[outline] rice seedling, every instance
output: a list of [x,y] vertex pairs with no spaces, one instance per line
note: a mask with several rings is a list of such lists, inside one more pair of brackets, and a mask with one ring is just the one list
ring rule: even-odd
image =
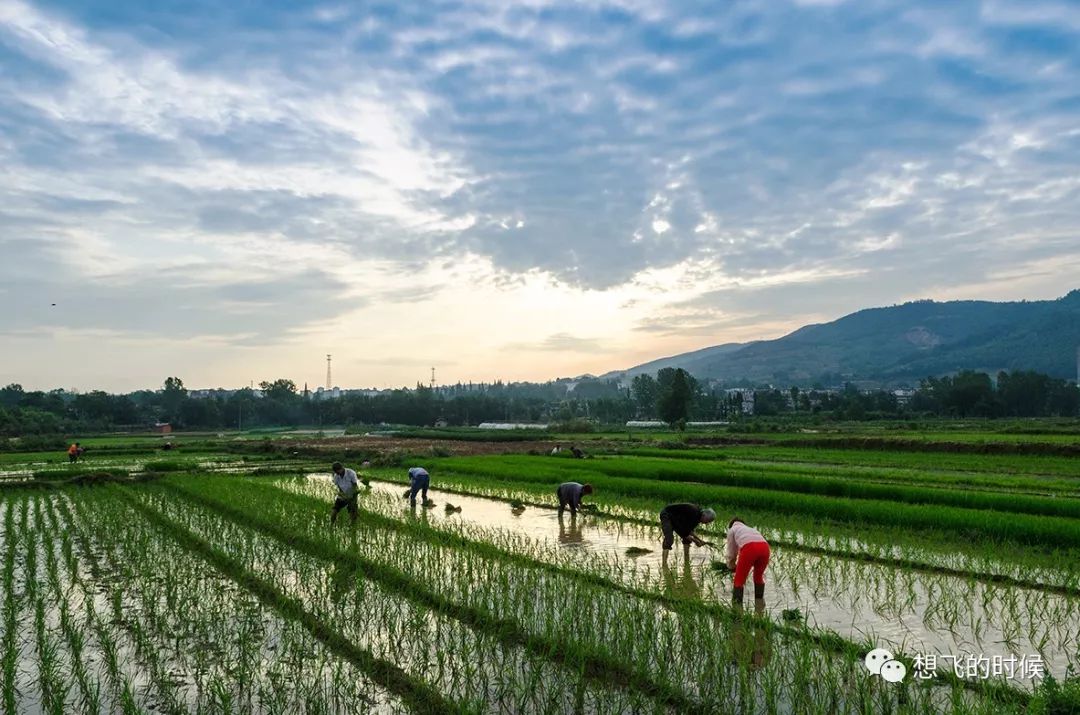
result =
[[[922,458],[767,446],[718,460],[705,451],[667,450],[671,457],[601,456],[587,462],[520,457],[440,458],[439,490],[464,494],[433,512],[402,514],[398,471],[364,479],[359,523],[330,531],[326,526],[333,485],[285,476],[209,475],[237,460],[208,454],[146,484],[60,486],[52,494],[0,493],[0,684],[1,710],[144,712],[148,710],[329,713],[345,711],[510,712],[1019,712],[1044,700],[998,682],[964,682],[943,669],[930,680],[888,689],[867,678],[859,658],[872,635],[901,626],[930,640],[901,643],[899,650],[948,646],[1040,652],[1054,670],[1073,666],[1080,629],[1080,568],[1068,526],[1076,469],[1050,461],[1043,476],[1028,474],[1019,456],[996,474],[989,459],[972,459],[968,474],[955,454],[936,467]],[[666,567],[654,550],[660,506],[689,498],[754,517],[775,546],[764,613],[732,610],[727,564],[701,553],[685,563],[678,549]],[[598,504],[583,508],[587,520],[555,520],[552,484],[571,476],[597,485]],[[993,530],[992,508],[1003,525],[988,545],[977,543]],[[120,459],[110,469],[140,471]],[[496,509],[475,500],[496,497]]]

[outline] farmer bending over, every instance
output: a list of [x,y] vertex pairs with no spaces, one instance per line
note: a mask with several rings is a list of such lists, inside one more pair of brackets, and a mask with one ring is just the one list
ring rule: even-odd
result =
[[660,515],[661,526],[663,533],[663,548],[665,555],[672,547],[676,532],[681,538],[688,555],[691,543],[702,546],[707,543],[695,535],[694,531],[699,524],[709,524],[715,520],[715,512],[711,509],[701,509],[698,505],[689,503],[668,504],[661,510]]
[[355,523],[358,515],[357,499],[359,487],[357,475],[355,471],[349,468],[345,468],[340,462],[335,462],[332,466],[334,484],[339,491],[333,507],[331,518],[331,525],[335,523],[341,509],[347,508],[351,523]]
[[593,490],[592,486],[588,484],[583,485],[576,482],[567,482],[560,485],[557,490],[557,494],[559,501],[559,508],[558,512],[561,517],[565,509],[568,505],[572,515],[576,515],[577,510],[580,508],[583,495],[592,494]]
[[755,595],[755,606],[763,603],[765,582],[764,573],[770,558],[770,547],[759,531],[747,525],[738,517],[734,517],[729,523],[726,539],[726,553],[727,565],[734,573],[733,602],[738,606],[742,606],[744,585],[747,577],[752,567]]
[[410,492],[409,496],[411,506],[416,507],[416,496],[418,492],[422,492],[422,503],[426,503],[428,498],[428,491],[430,478],[427,470],[421,467],[413,467],[408,470],[410,481]]
[[69,459],[69,463],[73,463],[77,461],[82,451],[79,442],[76,442],[68,448],[67,452]]

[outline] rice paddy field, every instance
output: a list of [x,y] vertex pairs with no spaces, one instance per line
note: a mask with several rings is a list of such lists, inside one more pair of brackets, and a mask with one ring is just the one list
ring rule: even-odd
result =
[[[983,435],[954,443],[1011,445],[1007,448],[923,449],[922,444],[948,440],[899,433],[891,445],[822,438],[692,440],[590,440],[588,460],[548,455],[553,440],[492,444],[471,440],[280,437],[239,440],[178,437],[176,449],[164,454],[158,440],[112,437],[92,441],[83,462],[68,466],[64,453],[1,453],[0,467],[0,713],[1066,713],[1080,709],[1080,460],[1068,435]],[[772,545],[764,603],[733,604],[731,576],[723,565],[724,526],[734,514],[760,529]],[[657,512],[679,500],[713,507],[720,518],[698,532],[716,545],[662,555]],[[328,521],[334,494],[328,464],[340,458],[364,479],[357,520]],[[554,488],[566,480],[593,484],[589,509],[559,516]],[[408,468],[417,464],[432,473],[431,504],[413,509],[402,496]],[[875,648],[886,648],[908,671],[901,683],[869,674],[863,659]]]

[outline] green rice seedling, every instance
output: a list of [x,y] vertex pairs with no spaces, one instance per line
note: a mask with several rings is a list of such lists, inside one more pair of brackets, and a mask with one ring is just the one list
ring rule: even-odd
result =
[[644,548],[640,547],[632,546],[625,549],[625,555],[632,557],[640,556],[645,554],[652,553],[651,549]]
[[803,622],[805,618],[801,610],[797,608],[791,609],[782,609],[781,616],[784,621],[791,622]]
[[[651,497],[662,503],[672,501],[723,502],[735,508],[752,508],[827,518],[838,522],[863,523],[913,529],[929,528],[964,534],[977,533],[990,540],[1034,544],[1056,543],[1080,548],[1080,523],[1067,517],[1080,513],[1080,499],[1073,505],[1047,497],[1044,512],[1040,506],[1029,513],[1019,513],[1004,522],[991,509],[1015,511],[1008,506],[1027,502],[1018,501],[1014,495],[989,495],[1003,497],[999,502],[978,502],[966,496],[961,500],[949,501],[912,499],[911,503],[899,503],[887,493],[852,496],[755,488],[753,483],[737,487],[700,483],[686,483],[687,475],[681,466],[669,473],[655,469],[634,471],[621,464],[627,460],[601,460],[606,472],[594,471],[594,465],[574,465],[574,469],[585,470],[589,480],[606,494]],[[541,460],[524,457],[483,457],[446,459],[444,465],[448,470],[480,476],[497,474],[501,480],[547,486],[559,474]],[[618,474],[612,474],[608,462],[619,462]],[[658,479],[658,474],[667,474],[666,479]]]
[[710,562],[710,566],[711,570],[724,574],[728,574],[731,573],[731,569],[730,569],[725,561],[715,559]]
[[[167,612],[155,612],[166,582],[176,574],[182,581],[190,573],[204,579],[205,569],[182,554],[174,554],[170,541],[160,542],[160,536],[128,514],[122,527],[126,533],[114,535],[121,541],[111,543],[110,548],[119,548],[116,561],[136,564],[140,562],[148,566],[146,555],[167,556],[168,569],[160,576],[154,576],[153,571],[142,568],[132,570],[132,589],[148,600],[135,606],[134,611],[149,622],[157,622],[160,629],[173,630],[189,621],[204,633],[198,636],[206,645],[198,649],[188,647],[179,651],[179,666],[188,660],[190,651],[218,650],[215,643],[225,647],[212,659],[206,662],[212,664],[200,673],[196,666],[193,673],[202,685],[199,692],[207,693],[211,678],[217,676],[233,686],[232,698],[240,711],[269,711],[253,700],[256,690],[270,691],[270,687],[255,687],[255,680],[261,677],[259,635],[262,631],[262,619],[247,605],[253,601],[229,584],[204,580],[188,580],[188,588],[199,591],[193,601],[204,610],[198,612],[187,610],[188,616],[177,615],[177,622],[171,621]],[[298,675],[291,680],[300,685],[311,678],[306,675]],[[100,507],[91,511],[93,520],[99,517]],[[147,636],[160,640],[161,636],[147,632]],[[295,661],[307,663],[310,659],[306,656]],[[357,701],[343,693],[342,697],[351,702]],[[349,683],[356,683],[359,678],[349,677]],[[201,584],[214,585],[209,589],[203,589]],[[321,712],[330,712],[324,706]]]
[[158,460],[146,462],[143,466],[143,471],[158,473],[182,471],[189,468],[184,462],[172,460]]
[[448,502],[444,506],[444,510],[447,514],[458,513],[462,512],[462,507],[454,505]]
[[[485,604],[503,601],[514,594],[512,603],[505,603],[497,610],[515,613],[515,619],[528,629],[554,627],[552,634],[559,635],[561,620],[550,615],[558,610],[553,604],[565,604],[570,590],[592,583],[576,575],[569,581],[551,571],[515,564],[505,568],[497,561],[477,558],[473,547],[461,554],[441,548],[433,549],[435,540],[445,538],[431,530],[431,545],[415,537],[427,528],[410,522],[401,527],[408,532],[383,531],[377,538],[364,537],[357,542],[362,546],[370,540],[379,544],[378,549],[365,549],[364,558],[391,564],[435,585],[449,597],[468,603]],[[276,500],[268,487],[255,495],[247,485],[214,485],[219,513],[242,524],[251,525],[285,544],[315,549],[315,541],[341,544],[332,548],[354,548],[347,536],[331,534],[315,527],[305,511],[322,512],[324,502],[298,500],[282,493]],[[665,643],[665,636],[640,631],[641,626],[656,627],[655,616],[601,612],[582,616],[588,627],[576,636],[588,647],[608,652],[623,662],[650,663],[652,676],[680,686],[709,680],[702,673],[674,671],[671,663],[654,661],[655,649],[640,653],[635,650],[642,641],[654,644]],[[603,610],[630,595],[623,591],[608,590],[605,595],[593,595],[569,598],[572,602],[590,603]],[[624,634],[591,632],[596,627],[609,628],[622,622],[635,624],[639,629]],[[682,620],[678,638],[696,638],[702,629]],[[635,593],[634,599],[642,598],[651,610],[656,604]],[[364,572],[371,572],[373,565],[364,565]],[[191,482],[183,482],[185,490],[191,488]],[[721,700],[727,697],[718,692],[714,694]],[[228,538],[222,543],[232,543],[237,539]],[[417,594],[411,585],[408,593]],[[371,523],[366,515],[363,524]],[[235,510],[246,503],[242,511]]]
[[5,500],[4,535],[5,546],[4,553],[3,580],[4,601],[3,606],[3,620],[4,626],[2,646],[2,695],[4,712],[16,712],[17,706],[16,674],[18,662],[18,622],[19,606],[15,581],[15,561],[16,549],[20,544],[25,523],[25,511],[21,510],[20,525],[15,524],[15,500],[8,496]]
[[[494,587],[498,584],[495,594],[511,585],[498,577],[478,578],[476,574],[470,572],[475,570],[476,565],[469,560],[463,561],[453,568],[447,568],[446,564],[423,557],[418,558],[416,554],[408,559],[414,563],[416,569],[431,576],[434,572],[443,571],[450,575],[463,586],[467,585],[474,588],[479,584],[487,583]],[[419,582],[410,584],[404,592],[414,599],[425,592],[425,588]],[[433,595],[424,598],[432,598],[431,605],[436,606],[441,613],[443,608],[455,609],[456,607],[443,601],[441,596]],[[368,575],[377,574],[380,570],[372,564],[367,564],[362,567],[363,572]],[[499,625],[500,639],[513,637],[515,643],[520,636],[509,636],[505,630],[508,625]],[[469,616],[470,621],[475,618],[490,619],[490,616],[482,616],[478,615]],[[602,667],[609,668],[614,667],[614,662]],[[488,658],[480,658],[479,662],[487,662]],[[483,598],[482,593],[477,593],[476,598]],[[474,662],[476,658],[468,658],[468,662]],[[342,557],[338,555],[333,557],[335,560]],[[293,536],[293,544],[298,543]],[[392,555],[398,550],[391,550]],[[265,521],[260,523],[269,526]],[[545,653],[550,652],[544,648]],[[489,678],[488,682],[493,682]],[[449,612],[457,612],[453,610]]]

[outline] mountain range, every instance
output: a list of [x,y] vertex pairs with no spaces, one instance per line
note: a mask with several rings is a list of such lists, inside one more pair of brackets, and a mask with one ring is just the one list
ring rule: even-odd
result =
[[699,379],[786,385],[833,385],[845,382],[880,386],[911,385],[928,376],[939,376],[967,369],[995,373],[1001,370],[1033,370],[1059,378],[1076,379],[1080,357],[1080,289],[1055,300],[1010,302],[921,300],[887,307],[864,309],[827,323],[807,325],[777,339],[738,343],[727,343],[652,361],[601,377],[627,379],[643,373],[654,373],[663,367],[682,367]]

